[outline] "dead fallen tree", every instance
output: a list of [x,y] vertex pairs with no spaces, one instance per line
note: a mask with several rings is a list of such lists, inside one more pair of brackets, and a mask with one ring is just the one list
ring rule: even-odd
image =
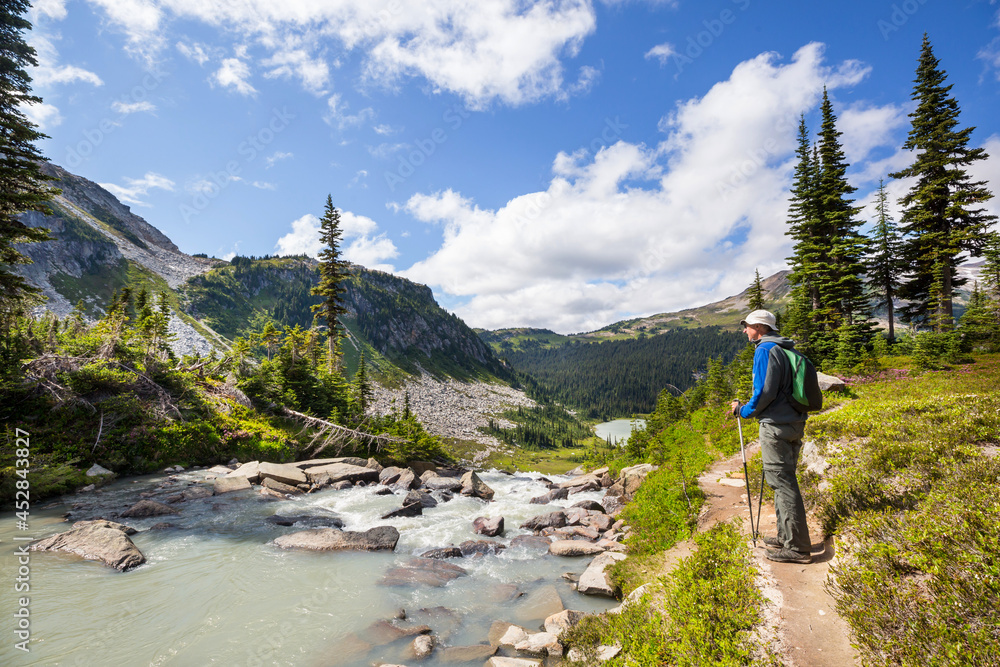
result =
[[336,447],[336,455],[340,454],[345,446],[353,439],[374,443],[378,452],[384,445],[392,443],[400,444],[410,442],[404,438],[382,434],[376,435],[345,427],[326,420],[295,411],[283,406],[274,405],[278,412],[308,426],[318,429],[309,444],[308,458],[312,458],[331,447]]

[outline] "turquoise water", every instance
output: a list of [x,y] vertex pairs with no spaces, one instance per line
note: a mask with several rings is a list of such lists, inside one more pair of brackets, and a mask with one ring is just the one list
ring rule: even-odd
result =
[[[508,545],[515,536],[529,533],[517,527],[527,519],[586,499],[601,500],[602,492],[581,493],[549,505],[531,505],[527,501],[548,491],[536,473],[510,476],[490,471],[479,476],[497,492],[493,502],[458,496],[416,517],[382,520],[379,516],[401,505],[401,495],[375,495],[375,487],[327,490],[290,500],[267,501],[252,490],[177,503],[180,515],[123,521],[142,531],[131,537],[148,562],[126,573],[61,552],[31,552],[31,653],[15,650],[9,620],[2,623],[9,638],[0,644],[0,664],[5,666],[36,665],[287,665],[326,666],[402,662],[407,640],[379,648],[366,647],[356,639],[376,621],[392,618],[402,608],[414,622],[428,624],[442,643],[459,646],[485,642],[493,621],[510,621],[536,631],[553,594],[569,609],[600,612],[617,602],[576,593],[562,574],[583,572],[591,558],[561,558],[521,547],[478,558],[447,559],[469,572],[442,587],[381,585],[384,575],[426,549],[478,539],[471,524],[476,516],[504,516],[507,533],[497,540]],[[208,483],[206,470],[121,480],[95,492],[76,494],[31,510],[31,536],[41,538],[70,528],[61,515],[72,510],[72,521],[126,510],[143,490],[157,495]],[[402,535],[394,553],[283,551],[270,543],[276,537],[302,528],[277,526],[264,520],[272,514],[335,514],[344,521],[346,530],[364,530],[379,525],[394,525]],[[3,571],[11,582],[17,567],[11,545],[16,532],[14,517],[8,513],[0,519]],[[3,609],[13,609],[13,586],[4,584]],[[150,529],[166,521],[174,527]],[[440,664],[433,656],[421,665]]]

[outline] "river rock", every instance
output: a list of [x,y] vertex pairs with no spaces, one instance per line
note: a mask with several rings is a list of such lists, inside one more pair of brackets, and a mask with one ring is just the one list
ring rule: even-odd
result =
[[326,465],[307,468],[305,474],[313,483],[324,484],[336,484],[343,481],[347,481],[353,484],[360,482],[377,482],[379,478],[379,472],[363,465],[359,466],[346,463],[335,463]]
[[626,558],[625,554],[609,552],[596,557],[581,576],[577,589],[582,594],[610,597],[616,597],[617,588],[612,582],[605,570],[612,564]]
[[248,480],[251,484],[259,482],[260,476],[259,469],[260,463],[257,461],[254,461],[243,464],[226,476],[228,478],[242,477]]
[[410,657],[419,660],[428,658],[432,653],[435,645],[434,638],[429,635],[420,635],[413,640],[408,650]]
[[390,485],[397,481],[404,468],[392,466],[385,467],[380,471],[378,480],[380,484]]
[[341,531],[329,528],[311,529],[288,534],[275,539],[273,544],[284,549],[302,549],[320,551],[363,550],[367,551],[394,550],[399,538],[399,531],[391,526],[379,526],[363,532]]
[[504,517],[498,517],[488,518],[486,517],[477,517],[473,522],[473,528],[475,533],[491,537],[501,536],[504,532]]
[[[344,490],[352,488],[355,485],[351,482],[346,480],[342,480],[331,485],[332,490]],[[328,478],[321,478],[320,485],[324,482],[329,482]]]
[[612,495],[609,489],[602,501],[602,505],[609,516],[613,517],[617,517],[625,506],[626,503],[620,496]]
[[467,575],[467,571],[461,567],[441,560],[417,557],[411,559],[399,567],[389,570],[380,583],[384,586],[400,586],[425,585],[435,587],[442,587],[452,580]]
[[488,501],[492,500],[495,494],[494,490],[483,482],[474,471],[470,471],[461,476],[461,495],[470,496]]
[[519,547],[531,550],[547,551],[548,547],[552,540],[547,537],[539,535],[520,535],[513,538],[510,543],[511,548]]
[[227,475],[234,471],[232,469],[222,465],[217,465],[208,469],[208,473],[218,476],[221,475]]
[[97,560],[112,568],[122,571],[129,570],[145,562],[145,557],[128,536],[135,533],[134,529],[119,523],[103,520],[93,520],[76,522],[71,530],[41,540],[30,545],[30,551],[65,551],[89,560]]
[[463,557],[460,547],[450,546],[448,547],[435,548],[422,552],[419,556],[423,558],[445,559],[450,558],[459,558]]
[[464,557],[479,557],[497,554],[506,549],[506,546],[501,543],[488,540],[469,540],[461,542],[459,547]]
[[396,490],[407,491],[418,488],[420,485],[420,480],[411,469],[407,468],[402,470],[397,479],[391,486]]
[[541,667],[544,662],[540,659],[509,657],[493,656],[485,663],[484,667]]
[[601,533],[595,529],[587,526],[579,525],[575,525],[556,529],[552,532],[552,537],[557,540],[575,539],[582,538],[591,541],[596,541],[601,538]]
[[367,459],[356,457],[334,457],[336,458],[313,459],[301,461],[291,464],[303,470],[304,471],[308,469],[323,466],[334,464],[341,463],[363,467],[367,465]]
[[594,491],[598,491],[602,489],[599,480],[591,480],[583,485],[573,487],[569,489],[570,496],[580,493]]
[[309,481],[306,475],[302,470],[295,466],[290,464],[279,464],[267,462],[263,462],[259,464],[259,473],[261,478],[269,478],[282,483],[292,486]]
[[583,524],[593,528],[603,533],[610,530],[615,521],[614,519],[603,512],[592,514],[583,520]]
[[267,488],[280,493],[294,495],[302,493],[302,490],[295,486],[292,486],[276,480],[270,477],[264,477],[262,485]]
[[178,510],[165,504],[150,500],[141,500],[120,515],[123,517],[132,518],[145,518],[175,514],[179,514]]
[[213,490],[216,495],[243,490],[251,488],[251,483],[249,477],[241,476],[228,475],[224,477],[218,477],[213,480]]
[[589,515],[588,510],[581,508],[569,508],[564,511],[566,518],[566,525],[580,525]]
[[627,596],[625,598],[619,606],[607,610],[607,613],[616,614],[621,613],[631,605],[636,603],[646,592],[650,590],[650,584],[648,583],[640,586],[635,589]]
[[374,622],[360,634],[362,639],[376,646],[382,646],[404,638],[419,635],[425,635],[431,633],[431,628],[425,625],[402,626],[388,621],[383,620]]
[[433,472],[436,474],[437,467],[434,463],[426,461],[410,461],[408,464],[418,477],[422,477],[426,472]]
[[604,538],[598,541],[594,544],[608,551],[619,553],[624,553],[627,551],[627,547],[623,544],[613,539]]
[[[638,464],[621,470],[617,484],[621,484],[624,492],[621,494],[627,501],[632,499],[636,491],[648,475],[649,473],[658,469],[658,467],[651,464]],[[609,493],[614,486],[609,488]]]
[[530,500],[528,504],[548,504],[554,501],[568,498],[569,492],[569,488],[556,488],[551,490],[547,493],[541,496],[535,497]]
[[343,528],[344,524],[343,520],[336,516],[332,515],[303,514],[295,515],[287,515],[275,514],[266,518],[265,522],[276,525],[283,526],[290,526],[299,524],[303,527],[318,528],[322,527],[329,528]]
[[570,509],[576,508],[603,513],[605,512],[605,507],[598,502],[593,500],[582,500],[573,504]]
[[381,474],[383,467],[377,460],[373,458],[368,458],[364,466],[374,470]]
[[404,504],[401,508],[389,512],[381,516],[382,520],[393,518],[410,517],[422,515],[423,507],[419,501],[408,504]]
[[542,515],[536,516],[521,524],[521,528],[538,532],[547,527],[559,528],[566,525],[567,515],[562,509]]
[[479,645],[448,647],[438,650],[438,660],[443,664],[469,663],[482,661],[494,655],[496,648],[486,644],[477,644]]
[[[496,638],[495,643],[491,638],[490,643],[494,644],[500,648],[514,648],[515,645],[527,639],[529,634],[526,629],[516,625],[508,623],[503,623],[504,628],[502,634]],[[491,627],[490,635],[494,635],[494,627]],[[495,622],[494,626],[498,626]]]
[[403,504],[407,505],[415,503],[419,503],[423,508],[431,508],[435,507],[439,504],[436,499],[428,493],[417,490],[410,490],[404,500]]
[[463,486],[462,482],[454,478],[444,477],[437,475],[431,475],[422,483],[423,487],[429,490],[437,490],[454,492],[458,492],[462,490]]
[[95,463],[92,467],[88,469],[86,473],[85,473],[87,477],[91,477],[109,475],[114,475],[115,473]]
[[570,629],[576,625],[584,618],[588,615],[584,612],[569,610],[564,610],[546,618],[544,624],[545,631],[558,637],[562,632]]
[[562,656],[564,648],[555,635],[547,632],[539,632],[528,635],[524,640],[514,645],[514,649],[520,653],[541,657],[552,656]]
[[599,554],[605,551],[603,548],[581,540],[556,540],[549,545],[549,553],[557,556],[570,557],[593,555]]

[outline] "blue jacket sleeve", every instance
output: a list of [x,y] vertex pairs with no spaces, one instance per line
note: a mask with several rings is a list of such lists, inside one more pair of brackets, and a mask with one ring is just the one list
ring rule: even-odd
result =
[[774,343],[762,343],[756,348],[753,361],[753,395],[749,401],[739,409],[741,418],[750,418],[756,410],[763,390],[768,367],[770,348],[774,346]]

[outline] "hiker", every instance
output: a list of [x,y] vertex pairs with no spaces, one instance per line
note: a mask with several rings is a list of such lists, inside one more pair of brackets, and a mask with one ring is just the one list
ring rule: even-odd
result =
[[765,545],[772,547],[765,552],[768,559],[776,562],[811,563],[811,544],[804,506],[796,475],[796,469],[807,415],[791,405],[792,383],[791,364],[780,348],[794,349],[794,341],[778,334],[775,315],[767,310],[755,310],[740,322],[750,342],[756,345],[753,363],[753,395],[747,404],[742,405],[735,399],[729,408],[734,416],[745,418],[756,417],[759,422],[759,435],[765,481],[774,490],[777,527],[777,537],[764,537]]

